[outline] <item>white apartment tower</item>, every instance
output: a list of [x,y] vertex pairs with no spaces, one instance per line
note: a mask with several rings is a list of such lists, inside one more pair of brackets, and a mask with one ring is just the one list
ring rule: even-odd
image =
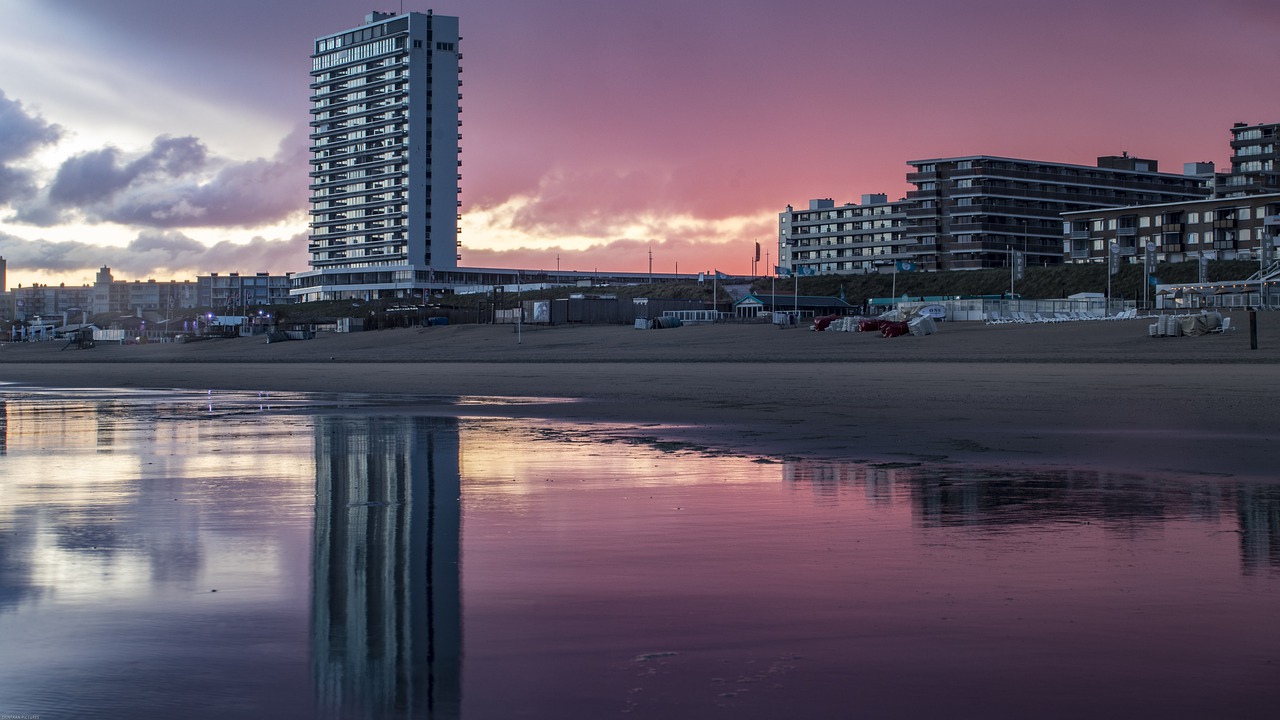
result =
[[290,295],[300,301],[410,297],[435,284],[435,273],[458,268],[461,84],[458,18],[428,13],[370,13],[362,26],[317,38],[313,45],[311,79],[310,237],[308,246],[310,270],[294,275]]

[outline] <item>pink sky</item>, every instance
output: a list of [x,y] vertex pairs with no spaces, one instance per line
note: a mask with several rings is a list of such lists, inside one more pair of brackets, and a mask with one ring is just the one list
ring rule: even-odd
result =
[[[991,154],[1084,164],[1120,152],[1157,159],[1167,172],[1195,160],[1227,165],[1231,123],[1280,122],[1275,62],[1280,10],[1271,0],[1127,0],[1032,3],[1003,0],[852,3],[829,0],[611,4],[573,0],[471,4],[456,0],[430,5],[438,13],[460,16],[463,39],[463,265],[555,268],[645,271],[652,248],[655,270],[748,272],[754,240],[773,251],[777,211],[819,196],[856,202],[864,192],[903,196],[907,160],[948,155]],[[149,0],[70,0],[57,8],[20,8],[0,34],[0,115],[0,254],[9,260],[8,286],[35,280],[83,283],[104,263],[124,278],[186,278],[197,272],[301,271],[307,268],[305,134],[310,39],[358,24],[370,9],[399,10],[399,2],[363,8],[336,1],[259,4],[240,0],[176,5]],[[405,2],[404,10],[426,11],[426,3]],[[109,180],[112,192],[88,192]]]

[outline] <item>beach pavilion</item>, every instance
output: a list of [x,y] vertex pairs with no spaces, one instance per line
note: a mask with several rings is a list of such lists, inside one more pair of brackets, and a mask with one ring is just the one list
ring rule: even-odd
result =
[[751,318],[776,312],[794,314],[800,318],[830,315],[845,315],[856,314],[858,308],[837,297],[828,296],[780,295],[751,293],[734,302],[734,310],[736,317]]

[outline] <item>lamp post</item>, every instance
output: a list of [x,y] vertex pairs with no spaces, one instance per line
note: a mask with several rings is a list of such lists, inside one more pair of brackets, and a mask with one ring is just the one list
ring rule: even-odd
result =
[[1265,301],[1265,281],[1267,257],[1267,252],[1270,246],[1275,240],[1275,236],[1269,236],[1265,223],[1259,229],[1259,261],[1260,265],[1259,276],[1259,308],[1263,308]]

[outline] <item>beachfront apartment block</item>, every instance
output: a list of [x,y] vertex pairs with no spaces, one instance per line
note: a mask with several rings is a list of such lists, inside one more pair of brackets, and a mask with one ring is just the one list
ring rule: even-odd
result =
[[816,274],[891,271],[895,266],[930,271],[1007,267],[1013,251],[1022,251],[1028,265],[1062,264],[1062,213],[1129,205],[1202,199],[1209,196],[1215,178],[1212,164],[1187,164],[1182,174],[1159,173],[1157,161],[1124,155],[1099,157],[1095,166],[1078,165],[982,155],[914,160],[905,179],[915,187],[904,198],[890,203],[884,195],[863,195],[863,203],[838,206],[830,199],[811,200],[807,211],[788,207],[779,216],[778,264],[783,273]]
[[982,155],[913,160],[906,180],[916,188],[907,194],[905,238],[921,269],[956,270],[1007,267],[1013,251],[1023,251],[1027,265],[1062,264],[1062,213],[1138,204],[1149,204],[1200,199],[1210,195],[1213,176],[1199,165],[1189,166],[1180,174],[1160,172],[1156,161],[1124,155],[1098,157],[1096,166],[1070,164]]
[[807,275],[830,274],[856,274],[874,272],[897,261],[912,259],[914,255],[905,238],[906,203],[902,201],[889,202],[885,194],[861,195],[861,203],[846,203],[838,207],[831,198],[809,200],[808,209],[798,210],[789,205],[779,215],[777,264],[787,274]]
[[1280,233],[1280,193],[1205,198],[1193,201],[1123,207],[1064,213],[1062,225],[1062,252],[1068,263],[1106,263],[1109,253],[1115,252],[1120,263],[1143,263],[1149,244],[1156,262],[1181,262],[1203,258],[1210,260],[1250,260],[1268,266],[1276,261],[1276,238]]
[[316,38],[311,51],[311,125],[309,270],[293,274],[292,296],[299,301],[404,297],[420,293],[436,282],[435,273],[457,269],[459,255],[461,66],[459,19],[428,12],[370,13],[361,26]]

